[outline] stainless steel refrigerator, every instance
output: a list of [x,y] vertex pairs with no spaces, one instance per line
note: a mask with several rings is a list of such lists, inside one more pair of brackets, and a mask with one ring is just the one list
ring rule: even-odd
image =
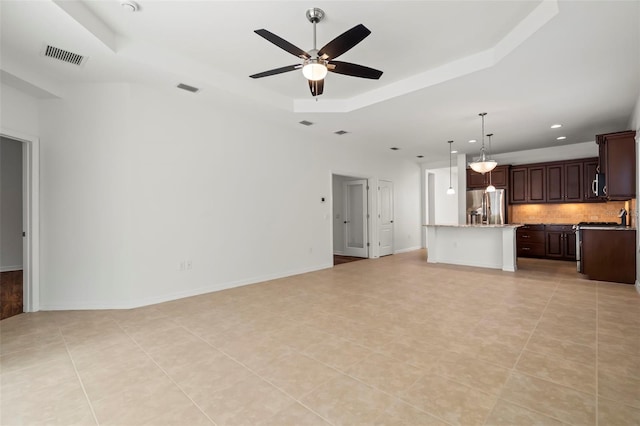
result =
[[466,203],[467,223],[472,224],[506,224],[506,195],[504,189],[497,189],[493,192],[487,192],[484,190],[468,190],[466,196]]

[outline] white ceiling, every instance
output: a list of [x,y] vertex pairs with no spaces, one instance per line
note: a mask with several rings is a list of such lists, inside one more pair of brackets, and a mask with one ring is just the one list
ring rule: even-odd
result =
[[[213,103],[225,98],[245,106],[246,114],[261,113],[284,125],[299,126],[300,119],[316,123],[304,130],[414,161],[434,163],[448,157],[446,140],[455,140],[454,149],[476,155],[480,147],[467,141],[481,138],[479,112],[487,111],[486,133],[493,132],[493,152],[500,153],[591,141],[597,133],[626,130],[640,91],[640,1],[632,1],[296,1],[138,1],[140,11],[126,14],[118,0],[82,1],[0,1],[1,34],[0,65],[2,82],[40,97],[63,96],[68,85],[95,82],[132,82],[169,88],[181,82],[204,89],[194,96]],[[312,49],[313,28],[304,15],[309,7],[322,7],[327,17],[317,26],[318,48],[355,25],[362,23],[373,33],[338,59],[384,70],[381,80],[366,80],[331,73],[326,79],[324,94],[314,101],[300,70],[255,80],[248,75],[300,61],[252,32],[263,27],[305,50]],[[84,66],[78,67],[41,56],[45,43],[90,57]],[[344,129],[350,133],[339,137],[332,132]],[[549,129],[553,123],[563,123],[562,129]],[[565,141],[557,141],[556,136],[567,136]]]

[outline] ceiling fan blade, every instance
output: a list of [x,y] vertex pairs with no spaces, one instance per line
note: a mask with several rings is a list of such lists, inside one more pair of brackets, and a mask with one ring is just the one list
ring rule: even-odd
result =
[[335,38],[319,50],[318,56],[326,60],[336,58],[349,50],[360,42],[372,32],[361,24],[359,24]]
[[335,73],[347,75],[357,77],[371,79],[379,79],[383,73],[382,71],[378,70],[368,67],[360,65],[347,62],[335,61],[330,61],[328,64],[328,70]]
[[252,78],[259,78],[274,75],[283,73],[296,70],[296,69],[300,69],[302,66],[301,64],[297,64],[295,65],[291,65],[266,71],[249,76]]
[[324,83],[324,78],[323,80],[319,80],[315,81],[310,80],[308,81],[310,90],[313,97],[318,96],[322,94],[323,93]]
[[292,54],[301,58],[306,59],[310,58],[310,55],[308,53],[287,41],[280,37],[272,33],[265,29],[259,29],[254,31],[254,32],[277,46],[286,51]]

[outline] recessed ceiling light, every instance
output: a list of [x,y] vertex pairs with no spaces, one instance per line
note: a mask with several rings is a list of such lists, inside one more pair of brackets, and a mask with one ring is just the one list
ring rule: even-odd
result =
[[424,156],[422,155],[417,155],[417,158],[424,158]]
[[468,141],[470,142],[468,143],[475,143],[478,141],[474,139],[472,139]]
[[549,127],[552,129],[554,129],[562,127],[562,125],[560,124],[554,124]]
[[314,124],[315,123],[305,120],[303,120],[298,123],[301,124],[305,126],[310,126]]
[[122,8],[127,12],[131,13],[135,12],[139,10],[139,6],[135,1],[127,0],[122,0],[121,3]]
[[562,140],[566,139],[566,136],[562,136],[555,138],[558,140]]
[[339,131],[334,132],[334,134],[339,135],[343,135],[348,133],[348,132],[343,130],[339,130]]
[[457,150],[453,150],[452,149],[451,154],[455,154],[459,152]]
[[390,149],[395,151],[400,149],[401,148],[395,147],[391,147]]

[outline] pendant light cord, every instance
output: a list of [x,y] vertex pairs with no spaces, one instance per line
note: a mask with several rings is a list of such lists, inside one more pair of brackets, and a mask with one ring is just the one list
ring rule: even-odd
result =
[[452,188],[452,159],[451,154],[452,156],[451,149],[451,148],[453,141],[448,141],[449,147],[449,160],[450,182],[450,188]]
[[484,162],[486,157],[485,154],[485,143],[484,145],[485,138],[484,140],[485,134],[485,118],[486,112],[478,114],[482,117],[482,139],[481,156],[480,160]]

